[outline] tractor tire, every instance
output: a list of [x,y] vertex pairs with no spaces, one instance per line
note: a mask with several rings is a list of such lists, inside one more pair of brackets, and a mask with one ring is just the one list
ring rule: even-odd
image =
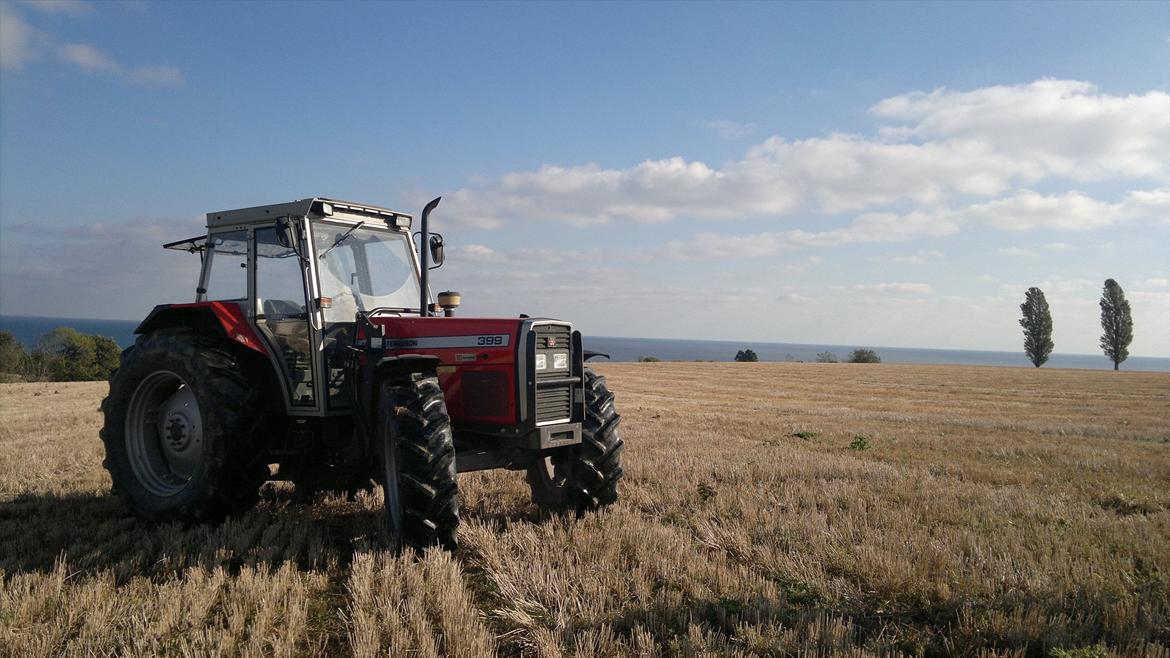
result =
[[408,546],[420,549],[437,545],[449,550],[457,549],[457,533],[460,519],[454,443],[451,423],[437,376],[432,372],[413,372],[387,378],[380,387],[378,442],[390,547]]
[[167,328],[139,336],[134,346],[124,351],[118,368],[110,375],[109,393],[100,406],[106,420],[100,434],[107,454],[103,463],[111,475],[114,494],[122,497],[132,511],[147,520],[193,522],[213,520],[245,510],[257,501],[259,487],[269,475],[259,434],[265,414],[259,373],[236,355],[230,345],[219,337],[186,329]]
[[622,476],[621,455],[624,445],[618,431],[621,416],[616,413],[613,394],[606,387],[605,378],[588,369],[584,369],[586,405],[581,444],[539,455],[528,468],[527,479],[531,489],[533,503],[548,510],[573,509],[579,514],[612,504],[618,499],[618,483]]

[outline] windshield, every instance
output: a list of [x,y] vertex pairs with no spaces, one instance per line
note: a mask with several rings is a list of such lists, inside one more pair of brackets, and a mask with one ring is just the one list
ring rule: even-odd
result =
[[420,293],[410,242],[404,234],[362,226],[354,229],[354,225],[313,222],[313,238],[322,295],[333,299],[331,307],[324,310],[325,322],[354,322],[357,311],[367,311],[381,307],[400,309],[418,309]]

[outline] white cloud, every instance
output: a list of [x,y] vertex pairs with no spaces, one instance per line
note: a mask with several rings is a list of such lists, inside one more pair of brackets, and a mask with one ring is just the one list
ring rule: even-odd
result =
[[26,7],[46,14],[61,14],[78,17],[90,15],[95,11],[92,3],[81,0],[24,0],[21,4]]
[[756,214],[777,214],[791,209],[797,201],[794,194],[789,198],[784,193],[743,185],[742,177],[715,170],[700,162],[689,162],[680,157],[663,160],[649,160],[626,170],[603,169],[595,165],[564,167],[548,165],[535,171],[509,173],[479,188],[465,188],[450,196],[446,216],[457,222],[491,228],[502,226],[508,219],[522,218],[582,225],[594,225],[621,219],[639,222],[660,222],[688,216],[729,219],[742,215],[746,211]]
[[1044,195],[1028,190],[1022,190],[1010,197],[968,207],[959,212],[958,216],[965,222],[985,224],[1004,230],[1019,231],[1034,229],[1049,229],[1079,231],[1098,229],[1133,220],[1149,221],[1170,217],[1170,189],[1129,192],[1121,201],[1114,203],[1101,202],[1077,191],[1072,191],[1059,195]]
[[1100,93],[1090,82],[1044,79],[1025,85],[987,87],[964,92],[942,88],[929,92],[915,92],[886,99],[871,107],[871,112],[879,117],[914,122],[908,126],[887,129],[885,133],[890,137],[939,138],[995,145],[996,152],[1054,175],[1079,180],[1101,180],[1118,177],[1166,178],[1170,158],[1170,95],[1158,90],[1139,95],[1115,96]]
[[146,86],[167,86],[183,84],[183,76],[177,68],[165,65],[151,66],[142,66],[126,69],[111,56],[89,44],[78,43],[61,45],[57,51],[60,58],[75,65],[87,73],[116,75],[131,84]]
[[[46,221],[3,224],[0,242],[0,279],[3,283],[1,302],[8,313],[60,317],[62,301],[68,300],[71,312],[80,317],[105,318],[141,318],[157,303],[192,301],[200,263],[197,256],[161,249],[163,243],[205,232],[202,218],[183,220],[150,220],[104,223],[75,226]],[[117,254],[117,266],[111,265],[111,254]],[[80,282],[84,282],[84,294],[78,294]]]
[[569,262],[596,262],[607,259],[606,252],[594,249],[588,250],[559,249],[547,247],[523,247],[506,250],[498,250],[486,245],[478,244],[469,244],[454,249],[453,262],[464,262],[479,265],[492,264],[522,263],[530,266]]
[[745,123],[727,120],[712,120],[705,123],[708,128],[712,129],[724,139],[733,140],[741,139],[754,134],[758,126],[754,123],[749,122]]
[[856,285],[849,287],[849,289],[862,292],[872,292],[897,294],[929,295],[935,292],[932,286],[926,283],[904,282],[887,282],[889,283],[867,284]]
[[[124,66],[108,53],[89,43],[76,43],[54,44],[54,37],[31,26],[7,2],[0,2],[0,68],[8,70],[19,70],[30,60],[35,58],[43,51],[54,51],[58,59],[72,65],[87,73],[113,75],[130,84],[156,87],[181,85],[184,81],[181,71],[176,67],[168,65],[144,65],[129,67]],[[81,16],[94,12],[93,5],[85,2],[66,0],[26,2],[21,5],[41,12]]]
[[879,261],[886,261],[894,263],[905,264],[923,265],[935,260],[941,259],[944,255],[941,251],[935,250],[921,249],[911,253],[889,254],[883,257],[873,259]]
[[102,73],[114,73],[118,74],[122,73],[122,68],[112,57],[92,46],[87,44],[66,44],[58,47],[58,54],[62,59],[75,65],[87,72]]
[[868,139],[858,135],[834,134],[829,137],[790,141],[775,136],[749,150],[745,159],[727,168],[749,185],[788,190],[807,206],[825,213],[853,212],[908,201],[921,204],[939,203],[954,193],[985,196],[1003,192],[1015,178],[1040,178],[1042,173],[997,154],[989,145],[971,142],[890,143]]
[[804,258],[797,260],[775,265],[769,267],[770,270],[788,273],[802,273],[811,270],[820,264],[823,259],[819,256],[811,255]]
[[[700,260],[733,257],[748,258],[769,256],[801,248],[912,241],[923,238],[947,237],[971,226],[986,226],[1009,231],[1023,231],[1036,229],[1082,231],[1139,221],[1151,222],[1164,221],[1170,216],[1170,189],[1147,191],[1130,191],[1121,201],[1110,203],[1099,201],[1079,192],[1048,196],[1024,189],[1009,197],[954,210],[944,207],[900,213],[866,213],[855,218],[845,227],[826,231],[788,230],[736,235],[709,231],[699,233],[688,239],[670,241],[657,251],[658,255],[679,260]],[[914,253],[891,256],[884,259],[891,262],[921,264],[942,256],[941,252],[923,249]],[[996,249],[998,255],[1021,257],[1036,257],[1036,251],[1015,247]],[[1048,251],[1067,251],[1074,247],[1062,242],[1053,242],[1044,246]]]
[[[603,168],[595,164],[551,165],[483,180],[454,194],[447,206],[449,215],[461,224],[492,228],[514,220],[551,221],[587,226],[615,221],[660,222],[683,218],[720,220],[781,217],[798,210],[820,213],[872,212],[900,204],[938,206],[959,197],[992,197],[1016,187],[1050,179],[1095,180],[1166,179],[1170,171],[1170,95],[1160,91],[1128,96],[1105,95],[1084,82],[1043,80],[1027,85],[983,88],[968,92],[916,92],[882,100],[871,108],[873,115],[903,124],[881,127],[877,138],[843,133],[796,141],[774,136],[750,148],[741,159],[717,166],[679,156],[645,161],[629,168]],[[1066,205],[1075,205],[1080,196],[1061,200]]]
[[1036,252],[1032,250],[1013,246],[1013,247],[996,248],[995,254],[1003,256],[1014,257],[1032,258],[1037,256]]
[[11,70],[18,70],[23,68],[24,64],[37,56],[40,43],[44,38],[43,34],[31,26],[16,12],[11,9],[7,3],[0,2],[0,69]]
[[860,297],[855,297],[855,300],[870,297],[875,294],[904,296],[902,295],[918,296],[935,294],[935,290],[930,284],[918,282],[879,282],[881,283],[846,285],[834,285],[806,288],[806,290],[818,290],[836,293],[860,293]]
[[177,67],[167,65],[136,66],[125,73],[125,79],[132,84],[157,87],[166,86],[177,86],[183,84],[184,80],[182,73]]
[[[845,229],[806,235],[810,244],[829,246],[840,244],[910,240],[920,237],[939,237],[953,234],[967,227],[988,226],[1002,230],[1018,232],[1037,229],[1075,231],[1093,230],[1130,222],[1166,222],[1170,215],[1170,189],[1128,192],[1119,202],[1103,202],[1076,191],[1055,195],[1044,195],[1028,190],[1021,190],[1010,196],[957,209],[943,207],[914,211],[900,215],[889,213],[871,213],[859,216]],[[1066,250],[1072,247],[1060,241],[1045,246],[1052,251]]]
[[678,260],[699,260],[733,258],[751,258],[771,256],[784,251],[795,249],[792,232],[773,232],[742,235],[729,235],[712,232],[702,232],[686,240],[670,241],[657,251],[657,255]]
[[657,251],[658,255],[679,260],[698,260],[731,257],[747,258],[769,256],[785,251],[813,247],[832,247],[851,244],[894,242],[907,241],[923,237],[937,237],[949,235],[959,230],[959,222],[954,218],[923,213],[913,213],[902,215],[872,213],[857,217],[846,227],[829,231],[813,232],[798,229],[776,232],[765,232],[742,235],[730,235],[713,232],[702,232],[687,240],[670,241]]
[[501,262],[506,259],[502,255],[486,245],[476,244],[470,244],[455,248],[456,254],[460,260],[472,263],[478,263]]

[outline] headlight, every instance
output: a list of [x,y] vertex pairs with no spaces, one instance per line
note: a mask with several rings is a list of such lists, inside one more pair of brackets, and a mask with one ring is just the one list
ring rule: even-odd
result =
[[547,356],[544,354],[536,354],[535,369],[538,371],[547,370]]
[[553,370],[568,369],[568,353],[555,353],[553,356]]

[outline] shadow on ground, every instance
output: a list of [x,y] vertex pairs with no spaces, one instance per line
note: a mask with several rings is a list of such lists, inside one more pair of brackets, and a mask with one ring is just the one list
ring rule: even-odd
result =
[[64,556],[71,572],[92,573],[111,569],[119,582],[139,575],[158,579],[192,567],[238,569],[245,565],[295,563],[301,569],[319,569],[328,564],[349,563],[355,551],[376,547],[379,537],[379,514],[364,492],[357,502],[346,502],[343,496],[325,496],[306,504],[295,504],[289,495],[267,495],[253,510],[217,523],[189,524],[143,522],[130,514],[119,497],[99,494],[24,495],[0,504],[0,569],[7,575],[30,571],[47,572]]
[[[71,573],[91,574],[110,570],[119,583],[135,577],[162,579],[191,568],[224,568],[233,573],[246,566],[294,564],[303,571],[347,566],[358,552],[381,550],[385,543],[381,499],[376,489],[358,492],[356,500],[347,500],[345,494],[325,493],[303,502],[296,498],[291,488],[267,485],[256,508],[219,522],[194,524],[144,522],[131,514],[119,497],[109,494],[25,494],[0,504],[0,570],[6,578],[21,572],[50,572],[59,560],[65,559]],[[478,518],[501,530],[516,524],[539,523],[548,519],[532,505],[510,510],[486,509],[474,504],[464,510],[464,518]]]

